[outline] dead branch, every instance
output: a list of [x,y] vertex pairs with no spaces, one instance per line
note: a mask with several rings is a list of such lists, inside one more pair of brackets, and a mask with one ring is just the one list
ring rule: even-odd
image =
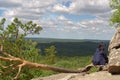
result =
[[14,57],[15,58],[9,58],[1,56],[0,55],[0,60],[8,61],[12,62],[16,62],[21,63],[21,64],[17,66],[18,70],[18,72],[15,78],[13,79],[18,79],[19,76],[21,71],[22,67],[27,66],[29,66],[35,68],[43,69],[48,70],[52,70],[57,72],[70,73],[80,73],[89,71],[93,66],[90,65],[84,68],[85,69],[77,70],[72,70],[61,68],[50,66],[48,65],[35,63],[31,62],[18,58]]
[[[27,61],[19,58],[14,58],[16,57],[12,58],[8,58],[1,56],[0,55],[0,60],[8,61],[13,62],[18,62],[24,64],[22,67],[25,66],[30,66],[30,67],[42,69],[51,70],[58,72],[71,73],[79,73],[84,71],[78,70],[71,70],[60,68],[55,67],[43,64],[40,64]],[[18,67],[20,67],[19,65]]]
[[41,64],[30,62],[26,60],[11,56],[11,55],[5,52],[3,53],[6,55],[8,55],[8,57],[6,57],[0,56],[0,60],[2,60],[12,62],[16,62],[21,63],[14,68],[13,69],[13,70],[6,72],[3,73],[5,74],[10,73],[10,72],[15,70],[16,69],[18,69],[17,75],[14,77],[15,80],[18,79],[22,68],[26,66],[33,67],[33,68],[37,68],[47,70],[51,70],[56,72],[69,73],[80,73],[89,71],[93,66],[94,68],[94,65],[89,65],[82,69],[78,70],[72,70],[61,68],[51,66],[43,64]]
[[19,69],[18,68],[18,72],[14,79],[15,79],[15,80],[19,78],[22,67],[26,64],[23,63],[17,66]]
[[3,51],[3,45],[0,46],[0,51]]
[[0,67],[5,68],[9,67],[7,66],[5,66],[1,64],[0,63]]

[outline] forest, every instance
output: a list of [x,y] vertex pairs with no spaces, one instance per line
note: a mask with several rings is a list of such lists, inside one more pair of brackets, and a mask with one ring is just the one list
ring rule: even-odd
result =
[[79,40],[75,39],[59,39],[45,38],[26,38],[28,39],[32,39],[32,40],[37,42],[38,43],[37,45],[37,49],[38,47],[41,51],[41,55],[42,55],[46,54],[44,53],[44,49],[50,47],[48,46],[54,45],[56,48],[56,52],[57,50],[56,56],[65,56],[69,57],[78,56],[88,56],[93,55],[96,49],[100,42],[104,42],[106,45],[106,49],[107,49],[109,44],[109,40],[89,40],[91,39],[86,40],[78,39]]

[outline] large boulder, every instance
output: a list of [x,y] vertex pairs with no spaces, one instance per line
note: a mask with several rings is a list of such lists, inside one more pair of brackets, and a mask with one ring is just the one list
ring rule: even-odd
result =
[[119,73],[120,75],[120,28],[118,28],[116,32],[110,42],[108,50],[109,52],[109,60],[108,67],[109,65],[108,70],[109,72],[114,74],[118,74]]

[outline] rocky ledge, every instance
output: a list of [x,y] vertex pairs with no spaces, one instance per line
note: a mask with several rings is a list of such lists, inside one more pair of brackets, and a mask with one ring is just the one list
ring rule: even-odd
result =
[[107,71],[99,71],[101,72],[96,72],[89,74],[79,73],[75,74],[77,73],[63,73],[50,76],[46,77],[44,77],[33,79],[31,80],[120,80],[120,74],[114,75],[113,75]]

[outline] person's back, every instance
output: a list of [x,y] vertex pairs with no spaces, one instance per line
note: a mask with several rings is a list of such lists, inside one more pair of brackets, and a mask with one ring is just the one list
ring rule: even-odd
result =
[[107,56],[105,52],[105,44],[103,43],[101,43],[96,50],[96,51],[93,57],[92,63],[95,65],[105,65],[108,61],[108,60]]

